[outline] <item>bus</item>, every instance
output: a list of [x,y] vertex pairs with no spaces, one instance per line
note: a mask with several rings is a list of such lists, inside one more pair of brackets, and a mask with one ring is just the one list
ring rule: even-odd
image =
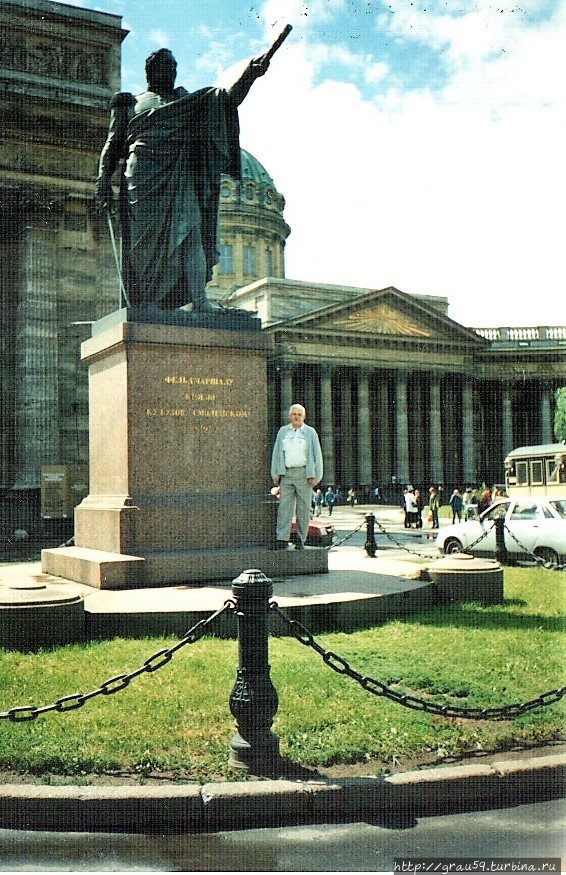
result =
[[509,453],[505,459],[505,484],[508,497],[541,495],[566,497],[566,442],[549,444],[520,447]]

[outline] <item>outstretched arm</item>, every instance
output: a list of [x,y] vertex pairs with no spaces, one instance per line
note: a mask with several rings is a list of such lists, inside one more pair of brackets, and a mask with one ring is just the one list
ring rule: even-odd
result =
[[252,59],[237,82],[229,89],[229,93],[237,105],[241,104],[247,95],[254,81],[265,74],[269,66],[270,60],[286,38],[292,29],[292,25],[287,25],[277,39],[266,53],[256,58]]

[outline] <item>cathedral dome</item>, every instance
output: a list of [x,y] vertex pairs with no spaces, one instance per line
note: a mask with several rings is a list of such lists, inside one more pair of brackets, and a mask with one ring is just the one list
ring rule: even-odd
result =
[[213,300],[226,299],[226,294],[265,277],[285,277],[284,248],[290,229],[284,218],[285,197],[277,191],[273,179],[262,164],[248,151],[241,149],[241,179],[237,180],[228,175],[223,175],[221,180],[219,204],[219,263],[214,269],[212,280],[208,285],[208,292]]
[[258,185],[266,185],[274,188],[274,183],[267,171],[259,161],[250,153],[241,148],[241,157],[242,181],[251,181]]
[[220,192],[220,209],[230,206],[230,202],[239,204],[241,208],[252,207],[255,211],[259,207],[282,214],[285,206],[285,199],[277,190],[273,180],[263,165],[248,151],[241,149],[241,181],[237,181],[223,174]]

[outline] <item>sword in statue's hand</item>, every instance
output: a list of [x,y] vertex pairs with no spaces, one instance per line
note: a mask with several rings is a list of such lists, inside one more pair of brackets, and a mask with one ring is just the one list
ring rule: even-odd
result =
[[292,30],[292,25],[287,24],[275,41],[265,54],[252,60],[252,67],[257,68],[262,68],[258,75],[263,75],[266,71],[268,66],[276,51],[280,48],[284,41]]

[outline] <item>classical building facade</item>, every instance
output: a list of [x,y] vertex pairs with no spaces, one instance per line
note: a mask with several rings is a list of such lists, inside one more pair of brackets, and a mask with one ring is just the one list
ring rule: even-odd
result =
[[554,391],[566,382],[566,327],[470,329],[448,318],[444,300],[412,295],[393,288],[375,290],[300,283],[289,280],[264,279],[232,294],[231,302],[257,311],[276,340],[270,378],[273,423],[281,423],[292,400],[303,402],[321,434],[327,482],[358,487],[389,483],[394,476],[403,483],[459,485],[503,482],[503,459],[514,446],[553,442]]
[[[243,181],[224,178],[220,201],[220,262],[209,288],[210,297],[224,304],[256,311],[276,341],[269,377],[271,440],[291,401],[301,401],[322,437],[328,482],[363,485],[388,482],[393,475],[406,481],[460,483],[501,480],[504,455],[512,446],[553,440],[554,390],[566,384],[566,328],[541,328],[473,330],[449,319],[447,299],[412,295],[394,288],[376,290],[300,282],[285,278],[285,242],[291,230],[284,219],[284,198],[255,156],[242,152]],[[107,220],[94,209],[93,194],[99,152],[106,138],[109,99],[120,89],[121,44],[125,36],[120,17],[42,0],[4,0],[0,8],[0,106],[4,120],[0,154],[0,541],[18,527],[33,531],[40,526],[39,499],[42,467],[85,464],[88,460],[88,399],[86,374],[79,355],[80,343],[90,335],[90,323],[121,306],[116,266]]]

